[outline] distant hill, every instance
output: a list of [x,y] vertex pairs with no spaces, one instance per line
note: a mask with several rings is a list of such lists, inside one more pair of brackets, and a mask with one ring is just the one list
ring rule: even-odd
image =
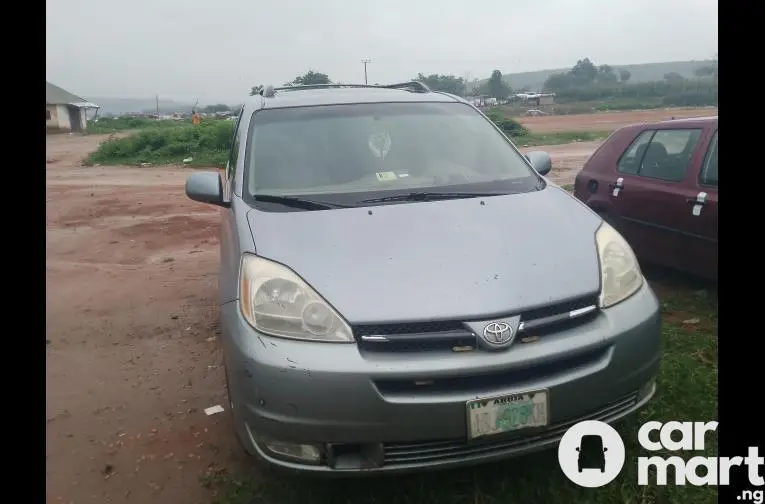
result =
[[[123,98],[105,97],[87,96],[88,100],[100,106],[99,116],[111,114],[116,115],[131,113],[138,113],[156,110],[157,102],[152,98],[143,99],[137,98]],[[160,99],[159,104],[160,114],[169,114],[177,112],[190,112],[194,104],[178,102],[167,99]]]
[[[656,81],[663,80],[665,74],[675,72],[687,78],[694,78],[693,71],[700,67],[711,65],[714,61],[708,60],[700,60],[698,61],[683,61],[624,65],[610,64],[615,70],[622,68],[627,70],[632,74],[628,82],[633,83]],[[555,69],[509,74],[504,74],[503,79],[514,89],[528,88],[533,91],[541,90],[546,79],[552,74],[570,71],[571,67],[567,68]],[[485,78],[481,83],[486,82]]]

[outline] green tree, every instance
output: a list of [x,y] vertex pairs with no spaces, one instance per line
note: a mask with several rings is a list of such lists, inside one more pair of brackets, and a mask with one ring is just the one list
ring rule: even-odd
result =
[[598,75],[598,68],[593,64],[589,58],[583,58],[585,59],[578,60],[570,72],[575,85],[581,86],[584,85],[591,85],[596,79]]
[[570,72],[565,73],[561,72],[560,73],[556,73],[549,76],[544,83],[543,88],[545,91],[558,92],[569,88],[572,86],[573,82]]
[[466,83],[463,78],[452,75],[447,75],[433,74],[426,76],[420,72],[415,79],[416,80],[422,82],[435,91],[440,91],[460,96],[464,96],[466,93]]
[[201,109],[201,112],[207,113],[226,112],[230,111],[232,109],[228,105],[222,104],[216,104],[212,105],[208,105]]
[[249,93],[250,96],[252,96],[260,94],[264,87],[263,85],[258,85],[252,87]]
[[615,84],[618,82],[618,78],[613,68],[609,65],[601,65],[598,67],[598,71],[596,79],[599,84]]
[[289,84],[294,85],[311,85],[330,84],[331,82],[327,74],[316,72],[309,70],[306,74],[297,77]]
[[676,85],[681,84],[686,80],[683,76],[676,72],[669,72],[664,75],[664,79],[667,83],[671,85]]
[[707,77],[712,76],[717,72],[715,66],[702,66],[694,70],[694,75],[699,78]]
[[631,72],[630,72],[626,69],[619,69],[618,72],[619,74],[620,82],[624,84],[625,83],[629,80],[631,76]]
[[503,99],[510,95],[512,91],[510,87],[503,81],[501,70],[493,70],[491,75],[487,83],[487,90],[489,95],[498,99]]

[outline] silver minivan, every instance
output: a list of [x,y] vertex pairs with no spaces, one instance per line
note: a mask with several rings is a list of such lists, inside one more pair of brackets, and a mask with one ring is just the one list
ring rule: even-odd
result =
[[659,362],[660,316],[656,298],[627,242],[596,214],[544,177],[552,169],[549,155],[536,151],[525,157],[487,117],[466,101],[415,82],[389,86],[333,85],[267,89],[244,105],[235,126],[229,160],[223,179],[216,173],[195,173],[188,178],[185,191],[190,199],[221,206],[220,269],[220,317],[230,406],[238,436],[247,451],[270,464],[297,470],[329,473],[415,470],[485,462],[555,446],[570,425],[589,418],[610,423],[636,411],[654,396]]

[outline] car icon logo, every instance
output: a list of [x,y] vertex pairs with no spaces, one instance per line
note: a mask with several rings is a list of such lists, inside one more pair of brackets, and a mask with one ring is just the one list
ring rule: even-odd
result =
[[598,469],[602,472],[605,472],[605,465],[606,463],[605,454],[607,447],[603,446],[603,438],[599,435],[583,435],[580,441],[580,446],[576,447],[576,451],[579,453],[578,460],[578,469],[580,473],[585,469]]

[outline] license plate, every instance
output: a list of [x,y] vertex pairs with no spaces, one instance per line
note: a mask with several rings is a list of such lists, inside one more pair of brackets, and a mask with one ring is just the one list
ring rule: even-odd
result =
[[548,394],[546,390],[539,390],[523,393],[467,401],[468,435],[470,439],[510,432],[526,428],[548,426]]

